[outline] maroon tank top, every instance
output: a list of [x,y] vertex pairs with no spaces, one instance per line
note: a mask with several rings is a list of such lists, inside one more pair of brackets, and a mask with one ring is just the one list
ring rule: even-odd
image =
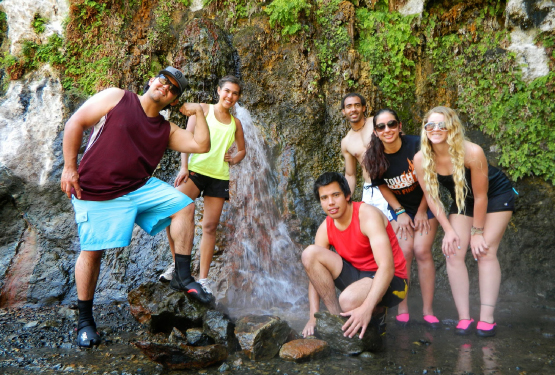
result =
[[[328,216],[326,220],[327,233],[329,242],[335,249],[340,256],[359,270],[364,271],[377,271],[378,267],[375,261],[372,249],[368,237],[360,231],[359,212],[360,205],[364,202],[352,202],[353,212],[351,222],[345,230],[341,231],[336,227],[332,218]],[[395,271],[395,276],[407,279],[406,262],[397,240],[395,233],[390,223],[388,223],[386,230],[390,240],[393,256]]]
[[100,201],[114,199],[136,190],[145,184],[159,163],[169,143],[170,123],[161,115],[154,117],[148,117],[144,111],[137,95],[126,90],[124,95],[118,104],[95,126],[88,143],[87,148],[78,168],[80,186],[83,190],[81,195],[83,200]]

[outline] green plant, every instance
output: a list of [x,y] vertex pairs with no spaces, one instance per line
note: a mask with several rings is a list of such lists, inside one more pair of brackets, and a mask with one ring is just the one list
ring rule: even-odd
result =
[[48,19],[44,18],[42,18],[39,13],[35,14],[32,22],[32,26],[36,33],[39,34],[43,33],[46,29],[46,24],[48,23]]
[[323,75],[331,76],[335,70],[335,75],[339,74],[339,70],[334,68],[338,57],[341,53],[346,52],[351,43],[351,39],[348,33],[346,25],[342,21],[338,20],[334,17],[339,10],[339,6],[342,0],[317,0],[316,21],[321,30],[315,42],[316,49]]
[[302,25],[299,20],[302,13],[309,15],[311,6],[306,0],[274,0],[265,10],[270,17],[270,25],[274,28],[277,24],[282,28],[281,33],[283,35],[293,35],[302,29]]

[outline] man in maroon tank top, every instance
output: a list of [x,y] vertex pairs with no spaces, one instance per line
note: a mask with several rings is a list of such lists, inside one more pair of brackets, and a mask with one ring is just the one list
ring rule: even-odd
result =
[[[103,250],[129,245],[135,222],[152,236],[170,225],[170,233],[175,244],[176,260],[176,281],[171,284],[171,288],[187,292],[203,302],[210,302],[210,297],[190,275],[190,262],[194,229],[194,208],[191,199],[168,184],[151,176],[167,148],[183,153],[204,153],[210,150],[209,132],[201,106],[197,103],[184,103],[179,110],[184,116],[197,115],[197,125],[193,133],[165,120],[159,112],[170,105],[177,105],[179,97],[187,86],[187,82],[182,72],[172,67],[167,67],[149,81],[142,96],[117,88],[110,88],[98,93],[85,102],[70,118],[65,127],[63,143],[64,167],[61,179],[61,189],[71,199],[75,210],[81,247],[81,252],[77,260],[75,270],[79,315],[77,345],[84,347],[98,345],[100,340],[92,314],[93,299],[98,278]],[[77,169],[77,159],[84,131],[94,126],[85,152]]]
[[[360,202],[352,202],[350,198],[351,192],[347,181],[343,175],[335,172],[327,172],[320,176],[314,184],[314,197],[319,201],[327,216],[317,231],[314,244],[306,248],[302,254],[302,261],[310,280],[309,289],[310,318],[303,331],[303,337],[313,335],[316,324],[314,313],[318,312],[321,297],[330,313],[349,317],[342,328],[346,337],[353,337],[358,332],[361,339],[369,326],[375,327],[381,335],[385,334],[385,319],[387,308],[395,306],[405,298],[408,289],[407,281],[406,263],[392,227],[385,215],[376,207]],[[335,287],[342,290],[338,300]],[[337,252],[329,251],[332,245]]]

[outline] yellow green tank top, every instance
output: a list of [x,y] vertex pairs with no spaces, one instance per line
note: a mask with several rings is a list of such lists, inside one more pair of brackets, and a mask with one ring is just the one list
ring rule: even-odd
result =
[[217,179],[224,180],[229,180],[229,163],[224,161],[225,154],[229,149],[235,140],[236,125],[234,117],[231,114],[231,123],[226,125],[218,121],[214,114],[214,105],[209,105],[209,110],[206,119],[210,133],[211,148],[208,153],[200,154],[190,154],[188,165],[188,170]]

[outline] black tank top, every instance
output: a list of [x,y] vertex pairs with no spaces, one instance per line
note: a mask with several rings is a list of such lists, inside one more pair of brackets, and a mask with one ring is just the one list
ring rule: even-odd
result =
[[[489,183],[487,196],[489,198],[511,191],[512,187],[509,179],[505,175],[505,174],[498,169],[488,164],[488,177]],[[455,186],[452,174],[445,176],[437,174],[438,182],[448,190],[453,200],[456,201]],[[469,189],[466,200],[474,200],[472,190],[471,173],[469,169],[465,167],[465,179]]]

